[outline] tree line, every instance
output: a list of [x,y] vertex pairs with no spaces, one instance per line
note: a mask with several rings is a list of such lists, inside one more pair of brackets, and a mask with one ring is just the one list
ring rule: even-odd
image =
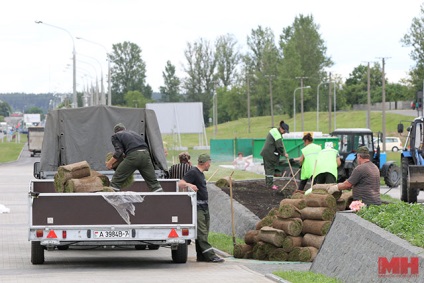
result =
[[[204,38],[187,43],[184,53],[185,60],[183,67],[184,77],[177,77],[176,66],[168,60],[162,73],[163,84],[160,88],[161,102],[203,102],[204,121],[207,126],[216,105],[220,123],[250,116],[278,115],[285,114],[292,116],[294,111],[300,113],[302,104],[304,111],[315,111],[317,107],[317,94],[320,93],[319,106],[320,111],[327,111],[332,102],[328,97],[336,89],[336,102],[337,110],[349,110],[353,104],[367,103],[368,81],[371,95],[371,103],[382,102],[383,79],[385,84],[386,101],[407,100],[415,101],[417,92],[422,90],[422,80],[424,73],[424,17],[413,18],[409,32],[400,39],[405,46],[412,46],[413,50],[410,55],[417,64],[409,70],[409,76],[397,83],[389,82],[383,74],[382,64],[375,62],[371,65],[358,64],[344,82],[340,75],[329,72],[334,63],[327,53],[327,46],[312,15],[297,15],[292,24],[283,28],[277,37],[270,28],[259,26],[251,31],[246,40],[246,46],[242,46],[231,34],[222,35],[212,42]],[[134,43],[126,41],[121,43],[113,44],[109,58],[112,64],[112,105],[144,108],[147,102],[152,102],[152,89],[146,80],[146,64],[142,56],[142,48]],[[78,105],[83,106],[82,93],[78,93]],[[60,106],[65,107],[71,104],[64,100]],[[300,91],[304,95],[301,102]],[[424,15],[423,5],[420,14]],[[295,95],[297,103],[293,105]]]

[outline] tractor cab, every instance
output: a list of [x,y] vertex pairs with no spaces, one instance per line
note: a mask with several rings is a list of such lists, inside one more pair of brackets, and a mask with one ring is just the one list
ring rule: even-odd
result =
[[341,128],[333,131],[330,135],[339,138],[339,153],[342,163],[338,170],[338,182],[342,182],[349,178],[353,170],[357,166],[356,149],[361,146],[366,146],[369,150],[372,162],[379,168],[381,177],[384,177],[386,184],[390,187],[397,187],[400,183],[400,168],[391,161],[386,163],[387,157],[385,152],[380,152],[379,142],[382,137],[381,133],[378,134],[375,141],[372,131],[366,128]]

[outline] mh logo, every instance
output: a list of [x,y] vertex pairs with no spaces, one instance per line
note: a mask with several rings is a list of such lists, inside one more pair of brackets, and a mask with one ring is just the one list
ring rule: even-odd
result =
[[392,257],[390,261],[385,257],[378,257],[378,277],[413,277],[418,276],[419,268],[419,257],[414,257],[409,258],[407,257]]

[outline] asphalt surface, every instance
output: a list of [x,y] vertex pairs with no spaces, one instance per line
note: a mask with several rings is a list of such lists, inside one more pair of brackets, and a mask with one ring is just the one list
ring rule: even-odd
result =
[[32,265],[30,261],[30,243],[28,239],[28,194],[30,181],[32,177],[33,163],[39,160],[39,157],[31,157],[25,146],[19,160],[6,164],[0,164],[0,207],[11,209],[9,213],[0,213],[0,282],[103,282],[221,282],[273,282],[277,281],[271,278],[269,273],[276,270],[309,270],[310,263],[304,263],[297,264],[274,262],[266,262],[247,260],[239,260],[227,256],[225,263],[198,263],[196,260],[194,244],[189,245],[188,263],[182,264],[172,263],[171,251],[165,247],[158,250],[137,250],[126,247],[105,248],[101,247],[95,248],[45,251],[45,263],[41,265]]

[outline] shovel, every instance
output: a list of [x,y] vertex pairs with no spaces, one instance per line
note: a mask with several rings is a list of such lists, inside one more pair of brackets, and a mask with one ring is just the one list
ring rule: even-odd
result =
[[315,160],[312,178],[311,185],[310,189],[306,190],[304,195],[307,195],[311,193],[312,192],[312,188],[314,183],[315,173],[316,168],[317,160]]
[[[287,161],[289,165],[290,171],[294,179],[295,174],[294,176],[293,170],[289,159],[289,158],[286,157]],[[284,143],[282,140],[283,149],[284,147],[284,151],[287,155],[287,152],[284,145]],[[298,189],[298,185],[296,181],[295,183],[296,187],[296,189]]]

